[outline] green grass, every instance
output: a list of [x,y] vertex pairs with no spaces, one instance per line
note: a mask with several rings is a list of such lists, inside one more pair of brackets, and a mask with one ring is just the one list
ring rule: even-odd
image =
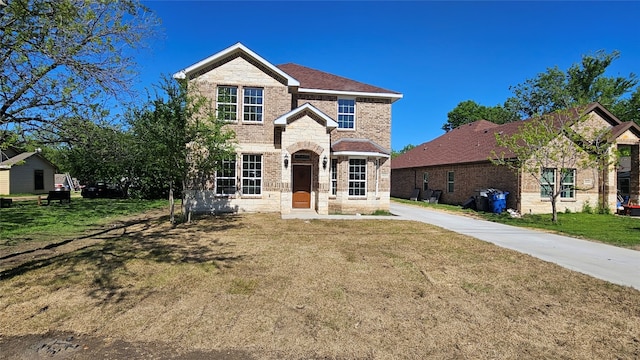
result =
[[55,200],[48,206],[38,206],[36,200],[26,201],[15,201],[11,208],[0,208],[0,245],[13,245],[26,241],[41,241],[60,240],[66,237],[77,236],[91,229],[114,221],[119,217],[143,212],[150,209],[168,206],[166,200],[147,201],[143,200],[117,199],[92,199],[74,198],[70,204],[61,204]]
[[515,226],[542,229],[562,233],[571,236],[586,239],[596,240],[614,245],[627,247],[640,245],[640,218],[602,214],[574,213],[558,213],[558,221],[555,225],[551,220],[551,214],[542,214],[526,215],[521,218],[512,218],[506,214],[497,215],[495,214],[483,214],[482,216],[488,220]]
[[487,220],[514,226],[532,228],[555,232],[579,238],[599,241],[622,247],[640,246],[640,218],[634,217],[599,214],[577,213],[558,213],[558,221],[555,225],[551,220],[551,214],[543,214],[525,215],[520,218],[512,218],[507,213],[497,214],[478,212],[467,209],[463,209],[459,206],[440,204],[432,204],[401,199],[393,199],[394,201],[407,204],[418,205],[434,209],[453,211],[463,213],[472,213]]

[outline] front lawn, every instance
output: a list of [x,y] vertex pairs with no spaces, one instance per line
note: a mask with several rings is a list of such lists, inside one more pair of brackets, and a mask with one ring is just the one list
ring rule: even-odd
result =
[[[0,357],[11,359],[31,358],[41,342],[34,341],[20,349],[25,335],[55,333],[70,341],[84,337],[73,357],[80,360],[105,358],[140,359],[151,350],[154,358],[213,359],[497,359],[548,359],[637,358],[640,351],[640,293],[632,288],[614,285],[511,250],[418,222],[387,220],[282,220],[278,214],[245,214],[216,217],[198,217],[197,221],[170,226],[162,212],[152,211],[145,221],[120,220],[129,226],[92,238],[91,242],[64,251],[61,246],[36,259],[29,252],[0,261]],[[99,347],[115,344],[117,357]],[[87,335],[95,340],[84,345]]]
[[16,244],[26,242],[49,241],[80,234],[97,226],[112,222],[119,217],[143,212],[147,210],[164,206],[168,206],[166,200],[150,201],[123,199],[93,199],[73,198],[71,203],[64,204],[54,201],[49,205],[38,206],[37,200],[19,201],[14,201],[12,207],[0,209],[0,246]]

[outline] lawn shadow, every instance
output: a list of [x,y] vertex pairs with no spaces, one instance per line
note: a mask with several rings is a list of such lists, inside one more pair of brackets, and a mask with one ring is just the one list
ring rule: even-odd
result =
[[[64,268],[64,273],[56,278],[57,283],[78,275],[86,276],[88,270],[93,276],[93,286],[88,290],[90,296],[104,303],[120,302],[133,293],[122,281],[122,276],[130,273],[127,264],[133,260],[139,260],[171,264],[201,264],[220,269],[229,268],[236,262],[243,260],[246,256],[236,252],[234,246],[210,235],[215,233],[241,226],[240,216],[235,215],[203,217],[189,224],[179,224],[173,227],[168,224],[168,216],[158,216],[154,218],[128,221],[116,224],[104,230],[78,238],[59,242],[58,246],[82,239],[92,239],[98,241],[88,245],[75,248],[71,251],[55,254],[37,259],[24,261],[15,266],[0,272],[0,281],[5,280],[39,269],[51,266],[53,271]],[[57,247],[53,244],[48,244],[49,249]],[[144,297],[147,295],[138,293],[135,296]]]

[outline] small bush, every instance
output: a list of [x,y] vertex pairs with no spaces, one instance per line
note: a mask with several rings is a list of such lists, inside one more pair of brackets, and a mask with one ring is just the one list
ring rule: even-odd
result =
[[589,201],[588,200],[584,202],[582,208],[582,213],[591,214],[593,214],[593,209]]

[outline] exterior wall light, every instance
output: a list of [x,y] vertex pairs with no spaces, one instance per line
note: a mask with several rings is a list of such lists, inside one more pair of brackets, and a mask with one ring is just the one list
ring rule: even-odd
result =
[[284,159],[284,165],[285,169],[288,168],[289,162],[288,154],[286,153],[285,152]]
[[322,160],[322,164],[324,170],[325,169],[327,168],[328,159],[326,155],[325,155]]

